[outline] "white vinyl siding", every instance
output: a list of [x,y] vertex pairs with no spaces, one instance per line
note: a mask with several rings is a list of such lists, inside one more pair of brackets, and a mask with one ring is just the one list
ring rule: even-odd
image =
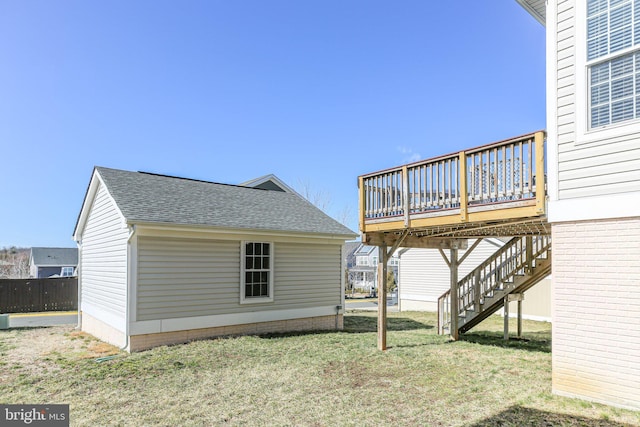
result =
[[293,309],[332,305],[339,305],[341,301],[341,245],[294,244],[278,242],[274,244],[273,292],[274,302],[263,304],[240,304],[240,245],[240,241],[180,239],[141,236],[138,240],[137,321],[154,320]]
[[138,242],[137,315],[137,320],[150,320],[232,313],[238,311],[240,295],[240,241],[208,241],[139,237]]
[[124,331],[126,319],[127,273],[127,248],[128,230],[112,200],[103,186],[100,184],[90,210],[82,237],[81,256],[81,310],[86,312],[120,330]]
[[[587,121],[589,116],[586,54],[587,30],[586,5],[582,7],[581,17],[576,17],[576,0],[558,1],[557,8],[557,19],[555,28],[556,42],[556,53],[548,57],[555,62],[556,103],[554,112],[556,129],[549,129],[549,133],[555,133],[552,138],[557,145],[557,200],[562,200],[609,195],[637,191],[640,187],[640,140],[637,133],[618,134],[614,135],[605,130],[592,131],[586,134],[579,130],[578,120]],[[576,49],[584,49],[584,62],[578,61],[576,57]],[[577,21],[582,23],[584,32],[576,32]],[[584,83],[584,87],[576,88],[576,81]],[[579,73],[583,73],[584,79],[577,78]],[[582,41],[577,45],[577,33]],[[620,124],[623,128],[631,125]]]
[[[437,249],[422,249],[414,248],[404,251],[400,257],[399,284],[400,294],[398,298],[402,299],[431,302],[437,302],[438,298],[450,288],[450,270]],[[459,267],[458,276],[461,279],[481,263],[498,250],[497,246],[484,240]],[[463,256],[466,251],[459,251],[459,257]],[[470,239],[469,246],[474,242]],[[449,251],[444,251],[449,256]]]
[[308,308],[316,306],[336,306],[341,304],[342,263],[341,256],[341,245],[325,245],[282,243],[275,243],[275,257],[274,276],[275,284],[274,293],[275,299],[279,306],[294,308]]

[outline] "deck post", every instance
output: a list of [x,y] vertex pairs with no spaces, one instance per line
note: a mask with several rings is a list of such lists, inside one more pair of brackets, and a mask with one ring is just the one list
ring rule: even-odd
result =
[[451,288],[450,292],[451,306],[450,314],[451,318],[451,322],[450,333],[453,340],[458,340],[459,336],[458,325],[459,308],[458,289],[458,249],[453,247],[450,251],[450,284]]
[[378,350],[383,351],[387,349],[386,339],[387,325],[387,282],[386,284],[388,254],[386,244],[379,247],[378,279],[378,320],[377,324],[378,334]]
[[526,247],[525,249],[526,255],[526,261],[525,274],[527,275],[531,275],[533,270],[533,237],[528,235],[525,239],[525,243]]
[[364,231],[365,224],[366,204],[365,202],[366,198],[366,192],[364,186],[364,181],[363,177],[359,177],[358,180],[359,202],[359,226],[361,231]]
[[480,313],[481,290],[481,285],[480,280],[481,282],[480,270],[476,270],[475,274],[474,275],[474,310],[476,313]]
[[522,338],[522,299],[518,299],[517,304],[517,334],[518,338]]
[[408,168],[405,164],[402,169],[402,176],[403,198],[404,222],[405,229],[406,228],[410,227],[410,200]]
[[508,340],[509,338],[509,297],[507,294],[504,298],[504,340]]
[[468,219],[468,213],[467,209],[468,201],[467,178],[466,157],[466,152],[462,150],[459,154],[458,169],[458,178],[460,193],[459,195],[460,199],[460,221],[465,223]]
[[534,138],[536,159],[536,211],[541,214],[545,212],[546,192],[546,176],[544,152],[544,139],[545,135],[543,131],[539,131],[534,134]]

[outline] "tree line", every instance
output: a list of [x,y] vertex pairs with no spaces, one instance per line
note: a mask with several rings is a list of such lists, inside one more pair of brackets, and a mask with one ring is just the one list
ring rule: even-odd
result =
[[0,249],[0,278],[8,278],[12,279],[29,278],[29,267],[30,248],[22,248],[13,246],[11,247],[5,247]]

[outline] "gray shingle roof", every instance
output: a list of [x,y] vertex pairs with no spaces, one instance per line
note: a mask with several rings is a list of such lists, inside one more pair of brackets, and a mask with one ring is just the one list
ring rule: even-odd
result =
[[99,167],[95,167],[128,223],[154,223],[205,226],[239,229],[251,229],[294,232],[344,235],[347,239],[353,237],[355,233],[330,217],[298,195],[279,191],[272,191],[248,187],[207,182],[140,172],[133,172]]
[[78,252],[77,248],[59,248],[37,247],[33,247],[31,250],[31,255],[33,259],[34,265],[41,266],[77,266],[78,262]]

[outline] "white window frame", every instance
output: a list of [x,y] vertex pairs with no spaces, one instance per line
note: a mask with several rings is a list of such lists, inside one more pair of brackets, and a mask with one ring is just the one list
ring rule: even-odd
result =
[[[61,277],[72,277],[74,272],[74,267],[70,267],[66,266],[61,268],[61,274],[60,272]],[[70,269],[71,271],[71,273],[66,275],[64,274],[66,269],[67,270]]]
[[633,46],[589,61],[587,59],[587,1],[576,1],[575,6],[575,17],[574,21],[575,29],[575,122],[576,129],[575,144],[578,145],[600,141],[612,138],[628,136],[640,132],[640,118],[636,118],[595,128],[590,128],[590,91],[589,70],[591,66],[634,52],[640,51],[640,45]]
[[356,259],[356,266],[368,266],[370,265],[368,256],[357,256]]
[[[246,241],[241,241],[241,259],[240,268],[241,272],[240,277],[240,303],[244,304],[265,303],[274,302],[274,270],[275,246],[273,242],[248,240]],[[269,269],[251,269],[247,270],[246,265],[246,245],[250,243],[253,244],[269,244]],[[246,297],[246,273],[249,271],[268,271],[268,296],[262,296],[256,297],[252,296]]]

